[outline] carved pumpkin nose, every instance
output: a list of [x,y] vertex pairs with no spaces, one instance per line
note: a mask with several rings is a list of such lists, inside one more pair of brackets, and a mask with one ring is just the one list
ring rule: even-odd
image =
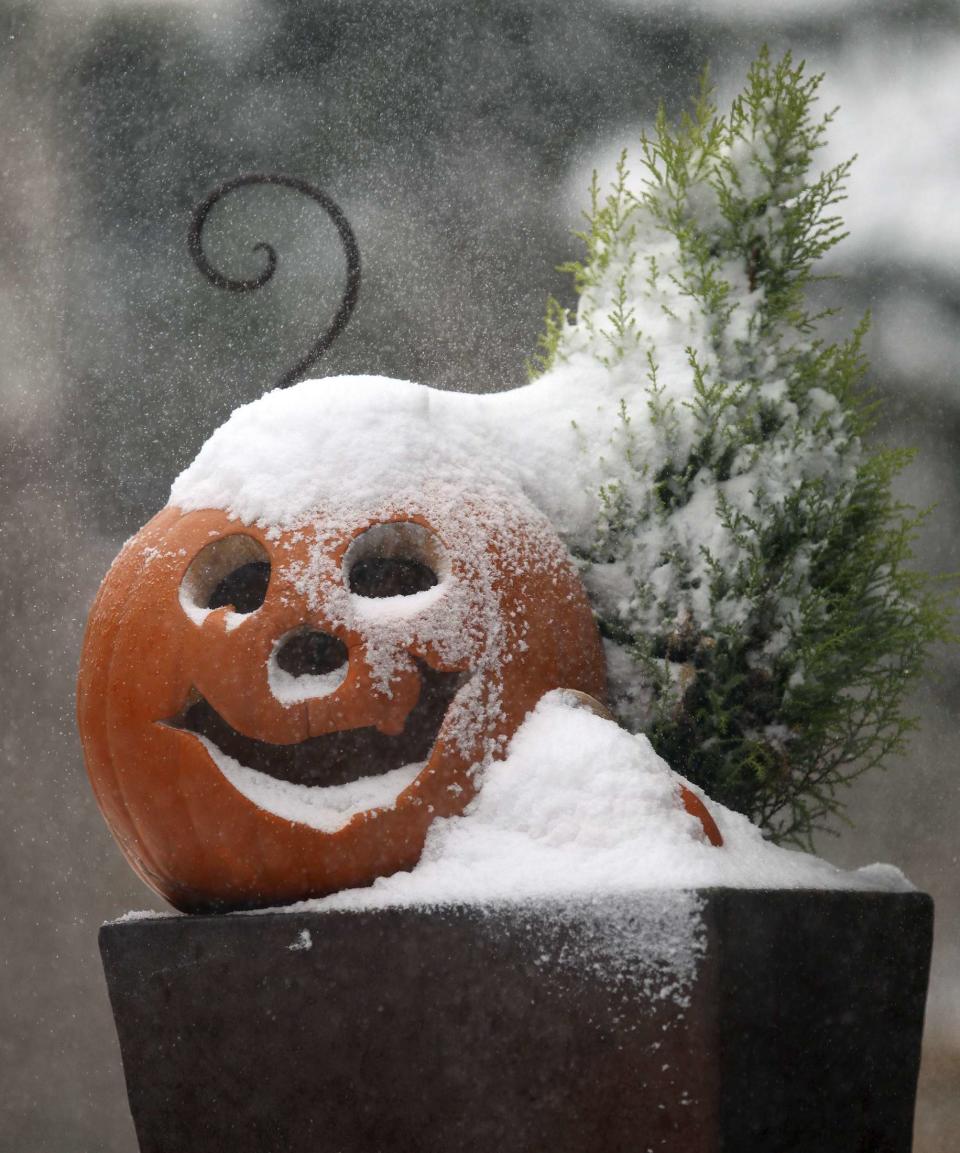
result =
[[335,671],[348,661],[348,651],[345,644],[337,637],[318,631],[307,631],[297,633],[288,638],[281,646],[276,655],[276,661],[279,668],[294,677],[309,675],[321,675]]

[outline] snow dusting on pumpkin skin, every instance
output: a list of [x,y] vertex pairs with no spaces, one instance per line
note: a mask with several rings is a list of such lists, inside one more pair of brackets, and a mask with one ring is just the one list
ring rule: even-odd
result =
[[[571,563],[550,521],[524,491],[523,470],[515,468],[487,424],[469,419],[478,397],[442,393],[416,384],[377,377],[336,377],[277,390],[235,411],[172,486],[170,503],[185,511],[220,508],[244,524],[255,524],[276,540],[283,532],[311,538],[310,559],[282,566],[276,574],[330,622],[361,633],[374,685],[389,696],[391,682],[409,667],[411,650],[435,652],[446,668],[458,664],[473,673],[450,707],[444,733],[463,750],[472,749],[494,721],[502,717],[498,671],[516,648],[525,649],[529,642],[523,619],[503,620],[499,592],[501,577],[564,569]],[[413,597],[368,600],[351,594],[341,567],[332,561],[333,544],[374,524],[422,520],[438,533],[448,564],[437,586]],[[499,751],[487,739],[483,760]]]

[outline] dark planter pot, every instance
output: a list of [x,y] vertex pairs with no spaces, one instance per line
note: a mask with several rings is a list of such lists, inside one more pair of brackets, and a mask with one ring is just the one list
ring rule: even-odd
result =
[[932,931],[932,901],[919,893],[705,890],[694,893],[656,893],[599,903],[498,909],[456,908],[169,918],[108,924],[99,938],[141,1153],[620,1153],[905,1153],[909,1152]]

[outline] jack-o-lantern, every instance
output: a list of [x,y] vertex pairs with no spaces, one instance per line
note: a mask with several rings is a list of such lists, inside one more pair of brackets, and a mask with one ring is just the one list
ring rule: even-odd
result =
[[167,507],[127,544],[105,580],[88,624],[79,680],[79,716],[89,773],[105,817],[134,868],[159,893],[183,910],[249,907],[293,901],[360,884],[416,864],[432,819],[461,812],[475,791],[477,767],[502,754],[514,730],[546,691],[563,686],[603,696],[605,668],[590,605],[563,547],[542,515],[516,498],[442,481],[421,484],[400,503],[383,495],[371,504],[314,509],[288,525],[243,523],[222,509]]
[[[589,601],[564,547],[546,517],[470,443],[463,445],[440,423],[431,389],[373,378],[340,378],[273,393],[236,412],[174,486],[170,503],[126,545],[102,585],[88,623],[79,676],[79,720],[89,774],[107,822],[138,875],[177,907],[187,911],[265,906],[319,896],[416,865],[433,819],[461,813],[477,789],[482,765],[505,754],[511,736],[544,693],[560,687],[603,698],[604,659]],[[677,796],[715,844],[720,834],[700,800],[684,787]]]

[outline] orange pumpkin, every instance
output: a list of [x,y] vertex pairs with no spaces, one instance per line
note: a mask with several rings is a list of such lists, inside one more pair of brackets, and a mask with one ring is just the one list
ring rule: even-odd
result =
[[126,545],[104,582],[88,623],[79,678],[79,719],[89,774],[104,815],[132,866],[147,883],[182,911],[228,909],[290,902],[358,885],[417,863],[432,819],[461,812],[475,791],[477,766],[503,753],[512,734],[545,691],[564,686],[602,697],[605,668],[590,605],[564,550],[544,518],[505,502],[459,494],[430,519],[420,511],[386,510],[378,523],[330,524],[323,519],[284,531],[243,525],[221,511],[166,508]]

